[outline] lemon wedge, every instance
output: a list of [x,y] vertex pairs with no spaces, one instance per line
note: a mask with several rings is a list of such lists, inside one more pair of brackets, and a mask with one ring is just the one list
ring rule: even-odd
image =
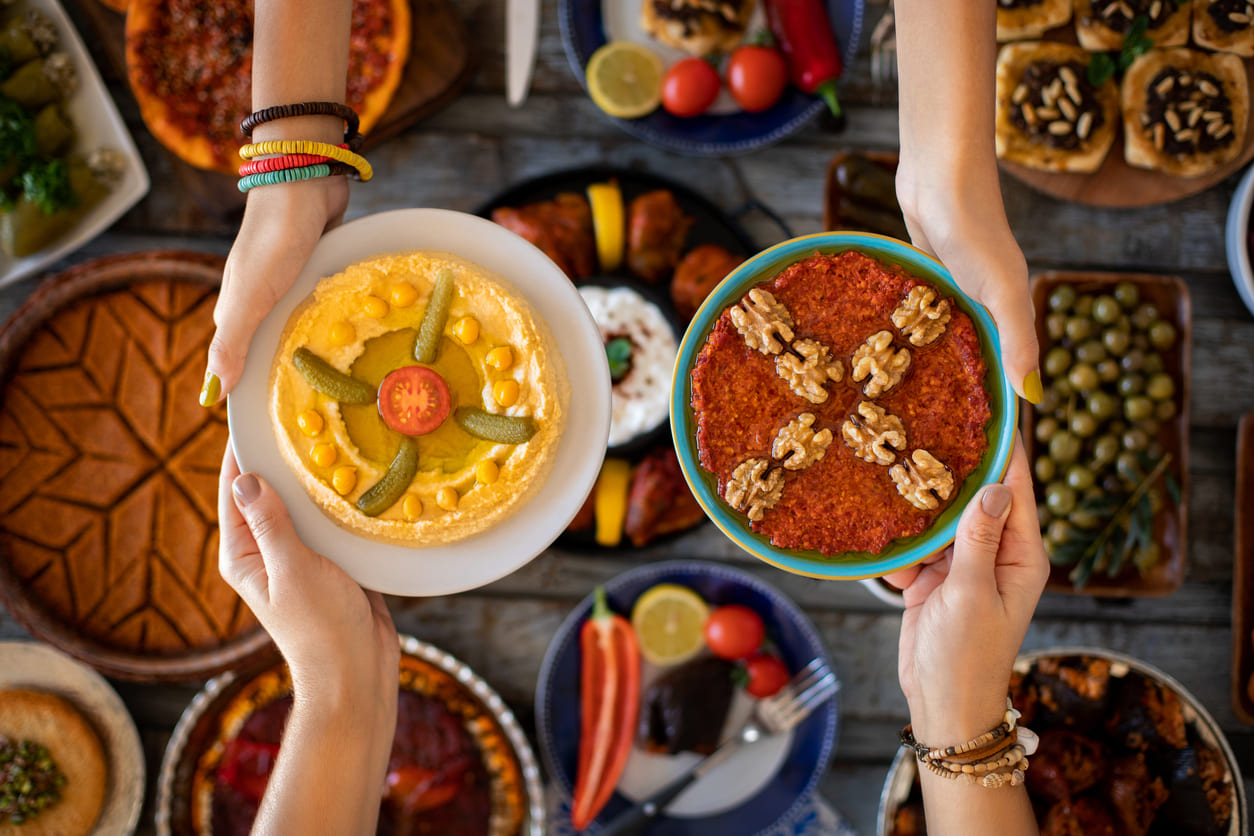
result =
[[642,656],[654,665],[675,665],[690,659],[701,651],[704,645],[703,628],[709,612],[704,600],[689,588],[674,584],[658,584],[642,594],[633,607],[631,620]]
[[594,487],[595,539],[598,544],[608,547],[613,547],[618,545],[622,537],[627,507],[627,501],[632,471],[631,463],[623,459],[607,458],[604,462]]
[[591,185],[586,189],[591,208],[597,252],[602,272],[612,272],[621,265],[624,251],[624,207],[621,191],[616,181]]
[[660,57],[646,47],[627,41],[613,41],[603,46],[593,53],[585,69],[588,91],[595,104],[610,116],[626,119],[638,118],[655,110],[660,102],[664,68]]

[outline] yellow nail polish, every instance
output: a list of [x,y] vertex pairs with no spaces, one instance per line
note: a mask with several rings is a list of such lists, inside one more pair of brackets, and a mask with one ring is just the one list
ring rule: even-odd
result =
[[1043,401],[1044,393],[1040,374],[1038,370],[1034,370],[1026,376],[1023,384],[1025,396],[1029,402],[1034,405],[1039,404]]
[[202,407],[210,407],[216,404],[220,398],[221,390],[221,382],[217,375],[207,371],[199,398],[199,402]]

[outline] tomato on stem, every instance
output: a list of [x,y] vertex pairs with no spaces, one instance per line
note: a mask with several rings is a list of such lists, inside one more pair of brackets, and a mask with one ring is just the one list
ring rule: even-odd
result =
[[747,658],[760,648],[765,637],[765,627],[759,615],[748,607],[740,605],[726,605],[717,608],[711,612],[705,624],[704,633],[707,645],[716,656],[733,661]]
[[662,93],[662,105],[670,114],[683,118],[694,117],[706,111],[716,100],[722,84],[717,71],[704,59],[694,57],[681,60],[670,67],[663,80]]
[[634,632],[627,619],[609,610],[603,588],[596,587],[593,612],[581,629],[581,728],[576,786],[571,814],[572,822],[577,831],[586,828],[609,800],[625,766],[636,731],[640,676],[640,664]]
[[775,48],[763,45],[742,45],[732,52],[726,70],[727,87],[737,102],[747,112],[756,113],[768,109],[778,101],[788,81],[788,69],[783,55]]

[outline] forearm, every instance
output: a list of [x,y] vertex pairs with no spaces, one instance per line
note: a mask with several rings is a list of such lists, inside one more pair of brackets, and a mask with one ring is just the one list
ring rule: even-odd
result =
[[1025,785],[992,789],[968,784],[936,775],[924,768],[920,769],[928,836],[1035,836],[1039,832]]
[[[252,103],[254,110],[276,105],[310,101],[345,101],[352,3],[345,0],[255,0]],[[258,127],[254,134],[254,140],[302,139],[340,143],[343,136],[343,123],[334,117],[311,116],[274,121]]]
[[358,693],[339,696],[319,696],[303,699],[298,695],[284,733],[281,749],[252,831],[253,836],[265,836],[301,833],[374,834],[396,719],[395,689],[388,694],[371,693],[361,688]]

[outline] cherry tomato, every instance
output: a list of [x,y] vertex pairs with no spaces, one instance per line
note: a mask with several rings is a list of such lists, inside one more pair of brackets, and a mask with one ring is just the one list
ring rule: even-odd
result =
[[704,634],[707,645],[715,655],[728,660],[737,660],[747,658],[760,648],[765,636],[765,629],[761,618],[750,608],[739,605],[726,605],[715,609],[710,613],[704,626]]
[[451,397],[446,383],[434,370],[420,366],[408,366],[395,370],[386,376],[380,385],[377,398],[378,408],[385,423],[391,428],[401,433],[413,436],[426,434],[437,428],[447,417],[451,408]]
[[765,698],[776,694],[791,678],[786,666],[778,657],[764,653],[759,653],[748,659],[746,665],[748,680],[746,691],[751,695],[758,698]]
[[745,111],[756,113],[768,109],[778,101],[788,82],[788,72],[785,60],[779,51],[771,47],[755,45],[745,45],[736,49],[731,55],[726,71],[727,85],[732,95]]
[[695,57],[682,60],[671,66],[663,79],[662,96],[663,107],[671,114],[685,118],[694,117],[706,111],[717,98],[721,85],[717,71],[705,60]]

